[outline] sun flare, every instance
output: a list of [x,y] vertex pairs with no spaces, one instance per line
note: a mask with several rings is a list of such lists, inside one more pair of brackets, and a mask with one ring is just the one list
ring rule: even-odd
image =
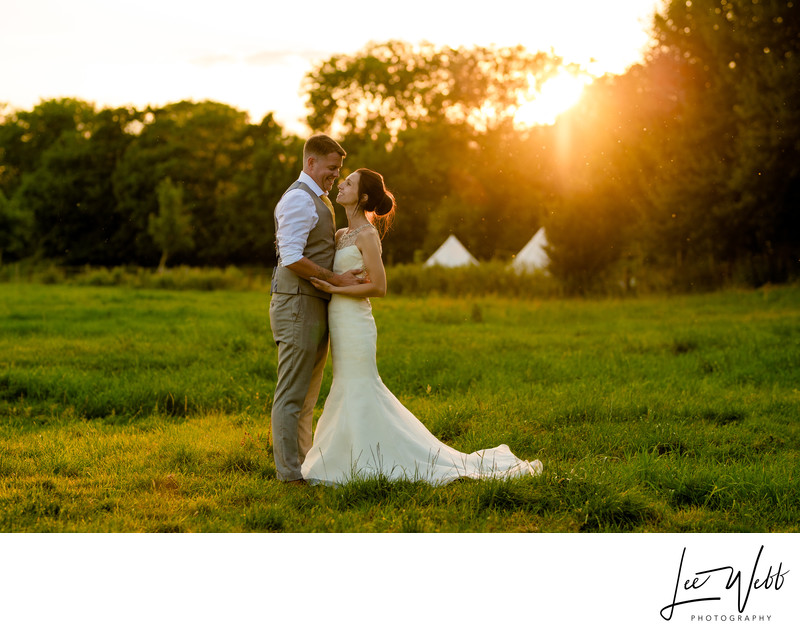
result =
[[537,125],[550,125],[554,124],[558,116],[569,109],[577,103],[582,95],[585,87],[594,79],[587,75],[577,75],[566,72],[561,72],[543,83],[540,90],[536,91],[533,76],[529,77],[530,86],[527,92],[520,97],[520,104],[514,116],[514,122],[521,127],[531,127]]

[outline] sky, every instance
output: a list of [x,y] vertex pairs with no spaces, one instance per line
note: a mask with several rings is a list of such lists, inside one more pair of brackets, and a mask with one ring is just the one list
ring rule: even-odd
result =
[[102,107],[162,105],[183,100],[215,100],[248,112],[252,122],[259,122],[268,111],[289,131],[304,133],[305,107],[300,85],[303,77],[316,63],[337,54],[353,54],[369,43],[398,39],[413,43],[425,41],[441,46],[522,45],[532,51],[551,51],[595,74],[620,73],[641,58],[654,12],[661,4],[659,0],[571,0],[507,0],[444,2],[429,0],[404,0],[400,2],[353,0],[348,2],[269,0],[140,0],[132,4],[102,0],[4,0],[0,30],[0,103],[11,109],[30,109],[44,98],[75,97]]

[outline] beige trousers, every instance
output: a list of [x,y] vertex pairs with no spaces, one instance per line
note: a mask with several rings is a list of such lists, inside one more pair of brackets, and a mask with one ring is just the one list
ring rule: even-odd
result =
[[272,295],[270,306],[270,321],[273,337],[278,349],[278,374],[271,414],[273,450],[278,480],[288,481],[302,479],[301,466],[311,446],[312,436],[313,411],[318,398],[328,350],[327,300],[302,294],[277,294]]

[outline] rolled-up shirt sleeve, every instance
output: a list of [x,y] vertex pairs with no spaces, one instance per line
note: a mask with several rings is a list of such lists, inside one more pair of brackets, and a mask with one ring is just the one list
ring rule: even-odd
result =
[[316,225],[318,221],[315,205],[308,193],[299,189],[295,189],[286,193],[277,205],[275,212],[277,224],[276,239],[280,255],[280,263],[284,266],[288,266],[302,259],[309,234]]

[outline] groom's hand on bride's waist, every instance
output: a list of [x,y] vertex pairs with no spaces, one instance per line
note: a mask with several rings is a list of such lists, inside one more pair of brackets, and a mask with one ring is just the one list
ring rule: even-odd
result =
[[335,275],[331,278],[331,282],[315,277],[310,277],[309,280],[315,288],[330,293],[336,293],[337,287],[344,287],[362,284],[368,282],[368,277],[361,278],[356,275],[360,274],[364,274],[364,270],[355,269],[340,275]]
[[[364,270],[360,269],[352,269],[338,276],[334,284],[341,287],[363,284],[369,281],[368,277],[364,274]],[[362,277],[359,275],[365,275]]]

